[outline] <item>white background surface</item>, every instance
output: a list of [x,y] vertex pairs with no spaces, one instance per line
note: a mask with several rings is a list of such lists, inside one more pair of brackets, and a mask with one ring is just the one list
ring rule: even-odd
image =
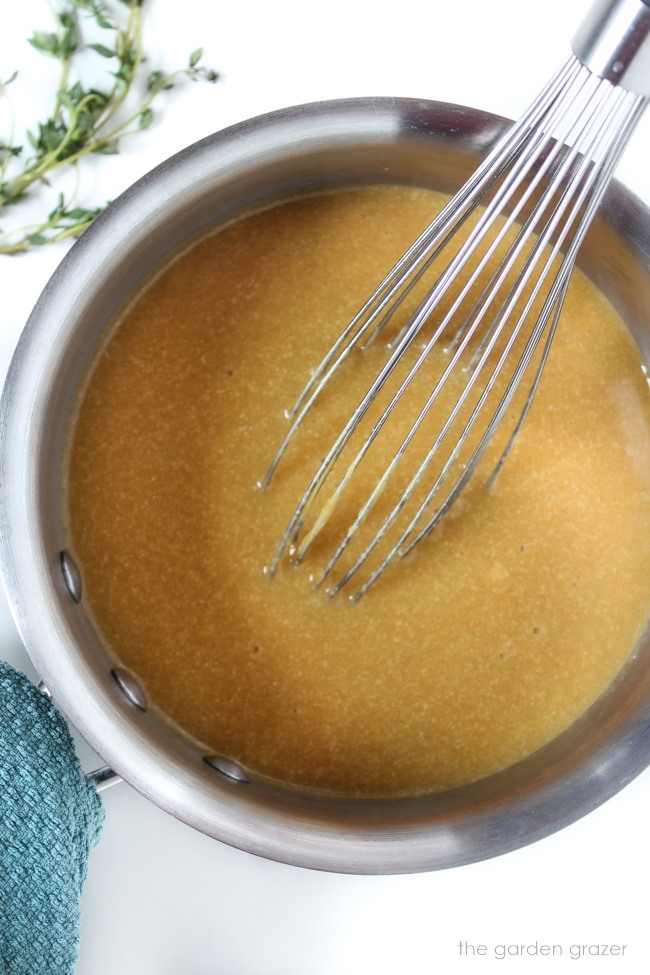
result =
[[[573,972],[641,975],[650,971],[650,940],[647,934],[648,811],[650,807],[650,772],[646,772],[622,793],[577,824],[540,843],[497,860],[445,872],[403,877],[348,877],[317,873],[268,862],[226,847],[179,824],[122,784],[104,793],[107,819],[100,845],[93,853],[84,899],[79,975],[391,975],[403,972],[410,975]],[[214,130],[268,110],[315,99],[356,95],[409,95],[466,103],[514,118],[563,57],[587,3],[583,0],[549,0],[535,8],[516,0],[449,2],[403,0],[388,7],[355,0],[333,0],[317,5],[291,0],[247,0],[147,0],[146,37],[152,67],[184,65],[188,52],[203,44],[206,61],[224,74],[217,86],[186,85],[170,93],[164,112],[149,132],[124,144],[122,154],[92,163],[82,190],[83,203],[102,203],[172,152]],[[5,15],[0,40],[0,78],[21,69],[13,93],[20,125],[34,122],[51,76],[47,60],[33,53],[25,41],[34,28],[50,29],[46,0],[24,0]],[[39,292],[66,248],[62,247],[18,258],[0,257],[0,370],[3,375],[24,321]],[[622,179],[650,204],[650,112],[641,125],[618,172]],[[0,654],[34,676],[3,602],[0,606]],[[493,946],[537,943],[562,944],[564,957],[494,958]],[[623,957],[570,959],[571,944],[627,944]],[[486,957],[459,957],[459,941],[487,945]],[[79,748],[85,768],[101,764],[81,742]]]

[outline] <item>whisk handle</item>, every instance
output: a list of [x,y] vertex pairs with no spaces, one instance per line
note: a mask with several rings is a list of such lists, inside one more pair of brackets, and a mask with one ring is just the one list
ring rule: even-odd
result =
[[646,97],[650,97],[650,0],[596,0],[571,42],[573,51],[583,64],[591,71],[614,84]]

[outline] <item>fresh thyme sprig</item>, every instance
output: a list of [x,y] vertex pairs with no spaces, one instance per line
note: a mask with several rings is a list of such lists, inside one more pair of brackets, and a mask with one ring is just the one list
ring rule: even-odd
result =
[[[29,146],[13,144],[12,139],[0,140],[0,216],[16,204],[28,198],[36,187],[50,186],[50,177],[58,170],[76,166],[81,158],[91,153],[110,154],[118,152],[122,137],[149,128],[154,116],[152,104],[163,91],[171,88],[180,77],[215,82],[219,74],[200,64],[203,50],[197,49],[191,54],[187,66],[169,73],[158,70],[146,72],[142,30],[142,0],[116,0],[112,9],[96,0],[60,0],[55,31],[35,31],[29,41],[36,50],[61,62],[59,78],[49,117],[26,135]],[[58,193],[56,204],[45,217],[34,225],[0,233],[0,254],[18,254],[44,244],[79,236],[105,206],[89,209],[75,204],[74,191],[68,195]],[[73,78],[74,58],[86,49],[107,61],[109,83],[105,90],[85,86],[79,78]],[[83,36],[86,26],[98,31],[107,43],[87,43]],[[136,90],[136,83],[143,86],[136,109],[129,109],[127,100]],[[0,82],[0,96],[16,76],[15,72],[5,83]]]

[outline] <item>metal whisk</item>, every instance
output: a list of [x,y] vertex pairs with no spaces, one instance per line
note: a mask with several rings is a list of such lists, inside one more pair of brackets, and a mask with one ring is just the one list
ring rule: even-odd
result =
[[[579,247],[629,138],[650,97],[650,0],[599,0],[573,39],[573,53],[469,180],[402,257],[322,359],[290,412],[291,426],[262,484],[266,487],[310,409],[355,349],[367,347],[409,301],[418,300],[389,345],[389,355],[310,481],[291,518],[269,569],[273,574],[286,552],[299,564],[330,519],[371,448],[385,435],[396,413],[435,348],[444,345],[446,359],[423,405],[412,415],[393,455],[352,515],[316,581],[334,595],[354,579],[352,599],[363,595],[393,561],[431,534],[459,498],[489,448],[504,417],[510,417],[487,482],[499,471],[527,414],[543,370]],[[376,513],[406,454],[419,442],[420,454],[386,510]],[[420,444],[435,405],[462,368],[462,381],[449,410]],[[377,409],[381,391],[389,401]]]

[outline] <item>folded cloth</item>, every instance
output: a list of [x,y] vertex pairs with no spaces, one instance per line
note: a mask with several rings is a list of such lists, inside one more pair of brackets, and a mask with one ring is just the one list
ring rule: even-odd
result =
[[102,805],[92,783],[83,775],[67,725],[47,696],[36,688],[23,674],[0,661],[0,975],[68,975],[74,971],[78,952],[81,891],[86,877],[89,851],[99,838],[104,815]]

